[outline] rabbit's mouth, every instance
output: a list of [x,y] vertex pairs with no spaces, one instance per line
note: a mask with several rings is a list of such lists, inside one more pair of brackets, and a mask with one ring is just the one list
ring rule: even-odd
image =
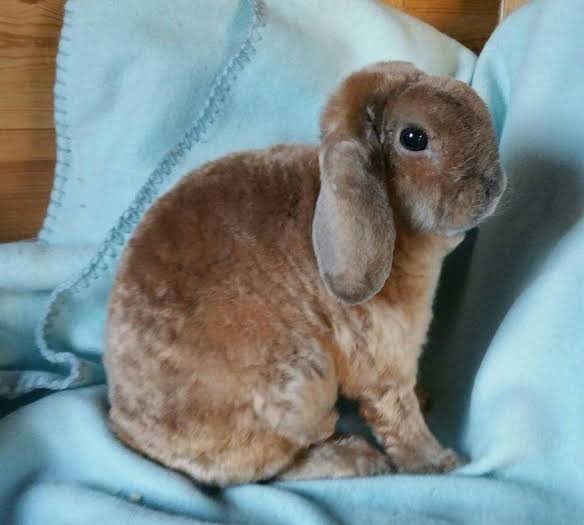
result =
[[487,203],[485,208],[479,216],[477,224],[483,221],[493,214],[497,208],[505,191],[507,184],[507,177],[504,171],[502,169],[494,182],[487,183],[485,190]]
[[504,192],[500,192],[496,197],[492,199],[490,203],[480,219],[480,221],[482,221],[486,219],[492,215],[498,206],[499,203]]
[[470,222],[465,228],[461,228],[457,233],[470,230],[478,226],[491,216],[495,212],[504,192],[500,191],[496,196],[490,198],[487,204],[479,211],[475,214],[473,218]]
[[495,196],[491,195],[488,201],[487,201],[472,213],[468,220],[456,224],[456,221],[445,227],[439,229],[439,233],[449,237],[457,236],[478,226],[491,216],[496,210],[504,192],[504,184],[503,187]]
[[505,191],[507,183],[507,177],[503,170],[497,170],[496,175],[492,175],[483,181],[480,191],[480,196],[477,200],[481,203],[479,206],[475,206],[471,213],[470,220],[463,230],[469,230],[476,227],[492,215],[497,208]]

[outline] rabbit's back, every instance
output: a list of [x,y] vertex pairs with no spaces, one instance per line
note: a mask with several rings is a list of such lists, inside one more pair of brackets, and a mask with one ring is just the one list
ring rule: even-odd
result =
[[130,241],[119,270],[117,284],[123,287],[133,286],[153,306],[171,305],[191,315],[197,297],[210,293],[212,288],[220,287],[212,293],[235,294],[239,289],[227,286],[228,282],[244,287],[256,286],[255,295],[268,288],[271,279],[278,281],[279,268],[287,262],[301,264],[303,268],[313,267],[314,259],[310,236],[313,213],[318,190],[318,162],[316,149],[300,146],[279,146],[270,149],[231,155],[207,165],[191,174],[153,206]]

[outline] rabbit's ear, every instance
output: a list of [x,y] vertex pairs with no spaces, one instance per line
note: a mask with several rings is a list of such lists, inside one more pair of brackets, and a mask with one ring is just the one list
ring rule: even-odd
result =
[[391,268],[395,235],[392,210],[389,203],[387,188],[383,171],[368,158],[370,151],[357,141],[346,139],[327,141],[322,147],[320,157],[321,189],[317,200],[313,225],[313,242],[320,274],[328,290],[344,303],[355,304],[365,301],[374,295],[383,287]]
[[366,301],[380,291],[388,277],[391,269],[394,243],[396,234],[387,185],[388,175],[384,154],[382,124],[383,110],[395,95],[422,74],[408,63],[385,63],[370,67],[349,77],[331,99],[325,110],[322,121],[322,138],[319,161],[320,165],[321,186],[314,215],[312,235],[315,253],[320,274],[328,290],[342,302],[356,304]]

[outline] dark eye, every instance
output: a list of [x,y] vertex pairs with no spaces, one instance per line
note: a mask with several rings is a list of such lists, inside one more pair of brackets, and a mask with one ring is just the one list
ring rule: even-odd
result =
[[407,150],[414,151],[421,151],[426,149],[428,142],[428,138],[426,134],[422,129],[415,127],[409,127],[404,129],[403,129],[400,135],[400,142]]

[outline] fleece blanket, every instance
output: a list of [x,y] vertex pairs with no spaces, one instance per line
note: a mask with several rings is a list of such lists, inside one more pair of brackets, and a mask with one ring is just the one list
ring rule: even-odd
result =
[[[584,520],[584,477],[580,463],[584,450],[584,404],[582,394],[584,315],[584,110],[581,103],[584,81],[580,55],[584,45],[582,0],[539,0],[514,14],[496,31],[476,63],[472,54],[448,38],[409,17],[364,0],[202,2],[149,0],[103,1],[68,0],[61,42],[55,95],[58,153],[55,184],[47,217],[37,241],[0,246],[0,388],[5,416],[0,420],[0,523],[303,523],[577,523]],[[422,365],[422,381],[434,399],[429,422],[443,442],[463,452],[470,462],[456,472],[443,476],[382,476],[377,478],[246,485],[213,492],[126,449],[108,431],[106,394],[100,359],[106,300],[120,250],[147,207],[188,170],[229,151],[287,141],[314,141],[317,137],[317,116],[325,97],[344,74],[373,60],[408,59],[429,72],[453,75],[472,84],[487,101],[495,120],[511,189],[499,214],[470,236],[447,261],[437,299],[436,317]]]

